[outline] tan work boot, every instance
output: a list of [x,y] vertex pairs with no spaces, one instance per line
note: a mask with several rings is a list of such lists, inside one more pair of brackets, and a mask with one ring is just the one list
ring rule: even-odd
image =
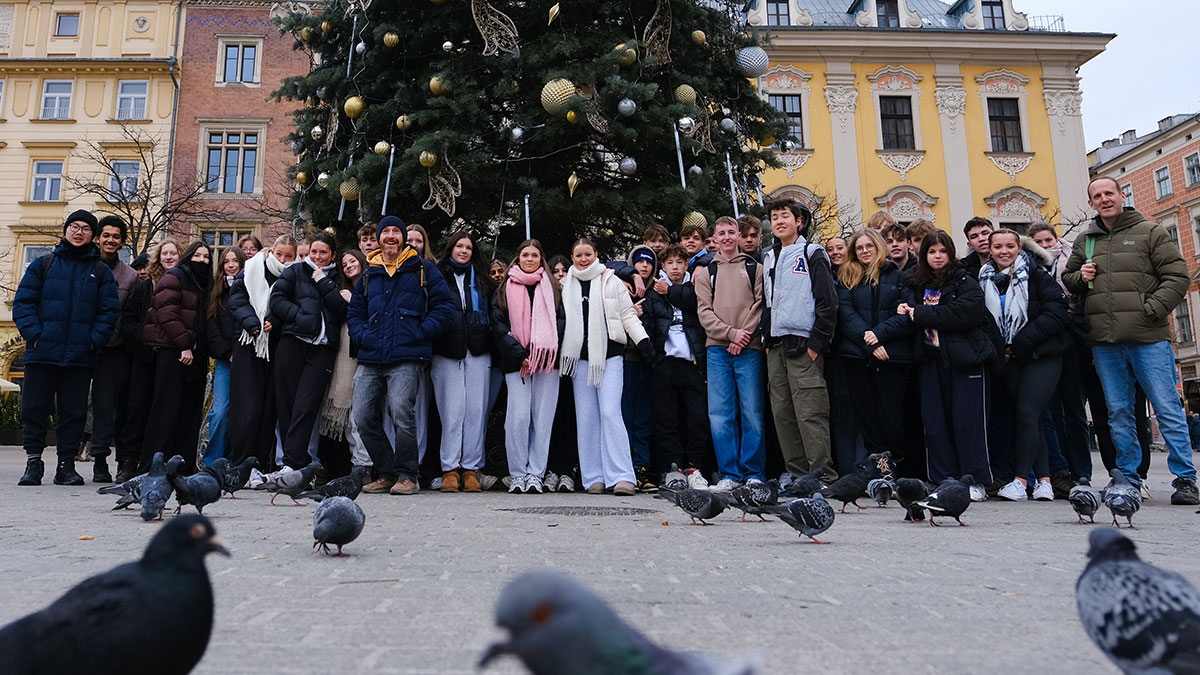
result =
[[616,496],[633,496],[636,491],[636,486],[632,483],[628,481],[618,481],[613,488],[613,494]]
[[462,490],[465,492],[482,492],[482,487],[475,471],[469,470],[462,471]]
[[386,493],[392,488],[396,481],[382,476],[369,484],[362,486],[362,491],[368,493]]
[[419,491],[419,486],[412,480],[405,478],[401,478],[392,485],[390,490],[390,494],[395,495],[413,495]]
[[443,479],[440,491],[445,493],[452,492],[458,492],[460,488],[460,481],[458,472],[454,470],[446,471],[443,475]]
[[595,495],[600,494],[605,494],[605,485],[601,482],[597,482],[588,487],[586,493]]

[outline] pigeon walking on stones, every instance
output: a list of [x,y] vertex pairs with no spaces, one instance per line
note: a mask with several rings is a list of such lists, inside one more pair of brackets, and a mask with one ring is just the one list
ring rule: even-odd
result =
[[845,514],[845,509],[848,504],[854,504],[860,511],[866,508],[857,504],[856,500],[863,497],[868,485],[866,464],[859,462],[854,467],[853,471],[844,475],[832,484],[819,491],[826,497],[842,503],[841,513]]
[[[1079,484],[1071,488],[1068,495],[1068,500],[1077,515],[1081,524],[1095,523],[1094,514],[1099,510],[1101,503],[1099,496],[1090,486],[1086,479],[1080,479]],[[1084,517],[1090,519],[1085,522]]]
[[148,521],[155,519],[161,520],[166,503],[173,493],[173,488],[166,474],[166,466],[164,462],[163,453],[159,452],[153,455],[150,468],[140,485],[141,499],[141,516],[143,520]]
[[780,491],[781,496],[796,498],[811,498],[813,494],[825,487],[821,480],[823,473],[823,469],[815,469],[809,473],[794,480],[785,488]]
[[1135,528],[1132,524],[1132,515],[1140,509],[1142,502],[1141,493],[1138,486],[1132,484],[1117,467],[1111,470],[1112,483],[1102,492],[1103,503],[1111,512],[1113,516],[1113,525],[1119,529],[1118,516],[1125,517],[1130,528]]
[[728,508],[730,498],[727,493],[716,493],[705,490],[688,489],[679,491],[662,489],[654,498],[669,500],[691,517],[693,525],[712,525],[705,521],[714,518]]
[[148,474],[141,474],[119,484],[105,486],[97,489],[97,494],[106,495],[117,495],[118,499],[112,510],[123,510],[134,504],[141,503],[141,483]]
[[239,490],[244,489],[247,485],[252,471],[257,465],[257,458],[249,457],[235,467],[227,458],[220,458],[213,464],[224,463],[225,467],[225,473],[223,483],[223,490],[232,499],[239,499],[234,493]]
[[154,535],[140,560],[130,562],[82,581],[44,609],[0,628],[0,672],[9,675],[86,672],[92,675],[184,675],[192,670],[206,651],[213,624],[213,592],[203,558],[212,551],[229,556],[207,518],[189,514],[165,523]]
[[309,498],[319,502],[331,497],[340,496],[355,500],[360,493],[362,485],[368,480],[368,467],[355,466],[349,475],[334,479],[314,489],[304,491],[297,495],[298,499]]
[[925,511],[917,504],[928,496],[930,491],[929,486],[925,481],[915,478],[901,478],[897,480],[896,491],[897,500],[906,511],[904,521],[912,523],[925,519]]
[[871,499],[877,503],[879,507],[886,507],[887,502],[894,496],[895,489],[891,482],[885,478],[876,478],[868,481],[867,492]]
[[771,522],[762,516],[762,507],[778,504],[779,491],[777,479],[772,479],[766,482],[760,481],[751,481],[730,491],[731,506],[738,508],[743,512],[741,520],[746,523],[746,515],[756,515],[760,518],[760,522]]
[[658,646],[624,621],[598,596],[571,578],[548,570],[537,570],[518,577],[503,590],[496,605],[496,623],[509,632],[508,641],[491,645],[481,658],[480,667],[485,667],[499,656],[510,654],[518,658],[532,675],[629,675],[636,673],[664,675],[755,675],[760,672],[758,664],[750,658],[738,663],[723,662],[705,655],[672,651]]
[[167,475],[175,492],[178,505],[176,513],[180,512],[183,506],[189,504],[197,507],[197,512],[202,514],[202,508],[216,502],[220,499],[224,486],[224,467],[228,464],[216,463],[191,476],[184,476],[179,473],[185,460],[179,456],[175,456],[167,463]]
[[975,481],[969,473],[959,480],[949,478],[945,480],[924,500],[917,502],[917,505],[929,511],[930,526],[940,526],[934,521],[935,516],[952,516],[961,527],[969,526],[959,518],[971,504],[969,488]]
[[829,543],[818,540],[816,536],[828,530],[833,524],[835,517],[835,511],[832,506],[821,493],[817,492],[810,498],[802,498],[772,507],[765,507],[763,511],[775,515],[812,541],[817,544],[824,544]]
[[297,471],[290,471],[280,475],[273,481],[266,482],[266,489],[272,493],[271,504],[274,505],[275,498],[281,493],[292,498],[295,506],[305,506],[296,499],[297,495],[309,489],[316,473],[320,468],[320,462],[314,461],[307,466]]
[[1135,543],[1111,527],[1094,528],[1089,534],[1088,564],[1076,583],[1077,609],[1085,631],[1096,645],[1126,674],[1200,674],[1200,591],[1179,574],[1142,561],[1137,554]]
[[361,533],[365,524],[365,515],[361,507],[348,497],[335,495],[323,499],[314,511],[313,546],[328,554],[330,545],[337,545],[336,557],[343,557],[342,547],[356,539]]

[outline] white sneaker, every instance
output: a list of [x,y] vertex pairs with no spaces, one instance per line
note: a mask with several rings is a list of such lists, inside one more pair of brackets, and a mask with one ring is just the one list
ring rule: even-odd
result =
[[530,493],[543,494],[543,482],[539,477],[531,475],[525,478],[525,493],[528,494]]
[[569,474],[560,476],[557,488],[557,492],[564,493],[571,493],[575,492],[575,484],[573,479]]
[[981,485],[976,484],[970,486],[969,489],[971,501],[976,502],[982,502],[987,500],[988,498],[985,487]]
[[1144,482],[1139,486],[1140,490],[1141,496],[1143,500],[1152,500],[1152,497],[1149,491]]
[[1033,499],[1040,501],[1054,501],[1054,493],[1052,485],[1049,481],[1038,481],[1033,492]]
[[711,487],[711,491],[722,492],[730,492],[735,488],[740,486],[741,484],[729,478],[722,478],[715,486]]
[[248,489],[255,489],[264,484],[266,481],[264,474],[255,467],[252,470],[247,485]]
[[499,479],[505,489],[511,489],[514,479],[510,476],[505,476]]
[[1027,486],[1018,479],[1014,479],[1013,481],[1003,487],[998,491],[997,496],[1001,498],[1013,501],[1028,501]]
[[499,480],[497,477],[477,471],[476,474],[481,486],[481,491],[488,491],[492,489]]
[[443,478],[439,476],[435,478],[430,481],[430,490],[440,490],[443,483]]
[[559,481],[559,476],[553,472],[548,471],[545,476],[545,478],[541,482],[544,487],[546,492],[556,492]]
[[699,470],[694,469],[689,473],[687,475],[687,486],[689,489],[704,490],[710,489],[710,485]]
[[508,490],[510,494],[523,494],[525,491],[526,479],[524,476],[514,477],[509,476],[509,481]]

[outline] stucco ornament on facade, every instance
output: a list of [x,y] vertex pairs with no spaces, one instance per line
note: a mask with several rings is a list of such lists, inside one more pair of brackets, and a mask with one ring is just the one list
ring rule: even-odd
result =
[[813,154],[811,150],[793,150],[795,151],[777,153],[777,158],[786,172],[789,180],[793,178],[793,174],[805,165]]
[[1068,117],[1076,117],[1081,116],[1082,93],[1077,90],[1047,90],[1043,92],[1048,114],[1056,119],[1058,131],[1061,136],[1065,137],[1068,131]]
[[1032,160],[1032,155],[1021,154],[1017,155],[989,153],[988,157],[995,166],[1002,171],[1006,172],[1010,177],[1010,181],[1014,183],[1017,175],[1028,167]]
[[7,48],[11,46],[11,42],[14,11],[13,5],[0,5],[0,48]]
[[887,166],[900,174],[900,178],[902,182],[906,181],[907,173],[912,170],[921,163],[924,157],[924,153],[904,152],[878,152],[879,159]]
[[937,199],[916,186],[895,186],[874,200],[877,205],[895,218],[907,220],[922,218],[934,221],[935,217],[932,208]]
[[293,13],[297,13],[306,16],[315,16],[315,9],[323,9],[323,7],[317,3],[302,1],[296,1],[276,2],[272,3],[269,15],[272,20],[278,19]]
[[847,131],[849,119],[855,114],[858,89],[853,85],[827,85],[824,89],[825,98],[830,112],[839,116],[840,130],[844,135]]
[[1029,78],[1008,69],[1002,68],[983,74],[975,79],[980,85],[981,92],[985,94],[1016,94],[1025,91],[1025,85],[1029,83]]
[[940,114],[947,118],[950,134],[957,134],[957,121],[964,115],[966,100],[966,89],[959,86],[939,86],[934,89],[935,100]]
[[1014,220],[1022,222],[1035,222],[1044,220],[1041,210],[1048,201],[1045,197],[1029,189],[1019,186],[1015,186],[1000,190],[984,198],[985,203],[991,208],[990,217],[996,219]]

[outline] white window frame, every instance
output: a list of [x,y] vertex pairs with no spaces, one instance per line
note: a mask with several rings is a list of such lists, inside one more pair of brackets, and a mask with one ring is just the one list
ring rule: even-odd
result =
[[108,201],[115,203],[123,203],[137,198],[140,178],[141,164],[136,160],[114,160],[109,163],[114,170],[109,176],[109,192]]
[[[39,111],[39,119],[48,120],[70,120],[73,102],[73,80],[44,80]],[[67,84],[70,90],[65,93],[49,93],[49,86],[63,84]],[[56,104],[48,116],[47,101],[51,98],[55,99]],[[65,97],[66,102],[65,106],[61,105],[61,100]]]
[[[116,113],[114,118],[118,120],[147,120],[148,100],[150,88],[148,80],[120,80],[118,83]],[[126,93],[122,90],[128,85],[142,85],[146,90],[142,93]],[[140,111],[138,107],[140,101]]]
[[[918,85],[923,77],[910,69],[903,66],[888,65],[867,76],[871,85],[870,90],[873,101],[875,118],[876,144],[877,151],[902,153],[924,151],[920,119],[920,97],[921,91]],[[885,150],[883,143],[881,105],[881,96],[892,97],[909,97],[912,117],[914,149],[895,149]]]
[[[764,5],[764,17],[765,25],[769,27],[778,27],[791,25],[791,0],[784,2],[777,0],[767,0]],[[783,4],[786,10],[784,16],[785,21],[782,23],[771,23],[771,15],[770,10],[772,4]]]
[[51,253],[55,249],[55,244],[46,244],[31,243],[22,245],[22,256],[21,275],[23,276],[30,264],[43,255]]
[[[1173,317],[1173,327],[1175,331],[1175,341],[1179,343],[1189,344],[1195,342],[1195,332],[1190,305],[1190,293],[1184,295],[1183,300],[1172,313]],[[1181,335],[1181,326],[1186,328],[1186,335]]]
[[[263,166],[265,128],[256,126],[241,126],[231,124],[227,126],[218,125],[208,126],[201,130],[200,174],[205,182],[205,194],[212,196],[262,195]],[[233,146],[228,143],[228,135],[232,133],[239,134],[239,141],[235,146],[239,148],[237,190],[225,192],[227,149]],[[245,150],[252,147],[255,151],[255,162],[252,192],[245,192],[241,190],[244,178]],[[208,171],[210,151],[215,147],[220,148],[216,190],[208,190],[209,175]],[[247,146],[242,139],[248,134],[257,135],[257,140],[253,146]],[[211,135],[221,134],[223,140],[218,144],[211,143]]]
[[0,119],[4,118],[3,117],[3,109],[5,88],[6,80],[0,77]]
[[[261,85],[261,77],[263,57],[264,35],[226,35],[218,37],[218,51],[216,61],[215,83],[219,86],[239,86],[256,87]],[[225,77],[225,56],[227,47],[238,47],[237,76],[234,80],[227,81]],[[254,47],[255,51],[253,81],[242,80],[242,72],[245,47]]]
[[800,104],[801,127],[803,136],[802,141],[798,149],[812,149],[812,140],[810,130],[810,108],[811,88],[808,83],[813,74],[791,66],[776,66],[769,69],[762,79],[763,85],[762,89],[764,101],[769,104],[771,95],[782,96],[799,96]]
[[1126,207],[1135,208],[1134,202],[1134,198],[1131,184],[1128,183],[1120,186],[1120,189],[1124,196],[1123,206]]
[[[1183,161],[1185,176],[1185,184],[1190,188],[1200,184],[1200,153],[1194,153],[1184,157]],[[1189,160],[1193,163],[1189,165]]]
[[[54,25],[54,32],[53,37],[58,38],[79,38],[82,27],[82,17],[80,12],[60,12],[55,14]],[[74,16],[76,21],[74,34],[60,33],[62,19],[69,16]]]
[[[1153,170],[1153,180],[1155,188],[1155,192],[1158,199],[1163,199],[1173,195],[1173,188],[1170,173],[1169,166],[1163,166]],[[1160,173],[1165,172],[1166,192],[1163,191],[1160,179]]]
[[1002,68],[984,74],[975,78],[978,84],[984,119],[984,136],[987,153],[1000,152],[993,148],[991,137],[991,125],[988,98],[1017,98],[1023,148],[1021,153],[1000,153],[1004,154],[1032,154],[1029,132],[1029,117],[1026,85],[1030,82],[1029,78],[1010,70]]
[[[30,201],[51,203],[62,202],[62,186],[65,164],[64,160],[34,160],[33,167],[30,194]],[[57,173],[38,170],[54,164],[58,165]],[[55,192],[51,198],[51,191]],[[43,193],[40,199],[39,192]]]
[[[257,226],[247,223],[217,226],[210,229],[202,228],[201,239],[215,251],[220,251],[221,256],[230,246],[236,246],[238,241],[246,236],[257,236]],[[220,242],[223,235],[231,235],[231,243],[227,244]],[[216,253],[213,258],[216,260]]]

